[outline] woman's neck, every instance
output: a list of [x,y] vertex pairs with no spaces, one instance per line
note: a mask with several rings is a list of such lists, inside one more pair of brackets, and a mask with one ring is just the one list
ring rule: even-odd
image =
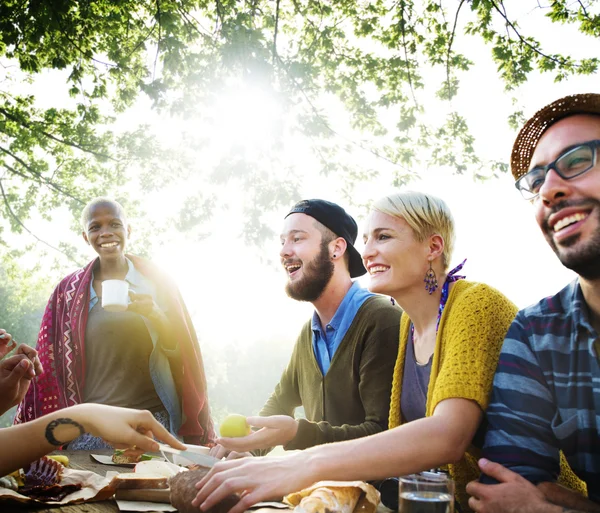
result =
[[104,280],[113,279],[125,279],[128,272],[128,262],[123,254],[119,258],[107,260],[100,259],[98,271],[96,275],[96,279]]
[[432,326],[437,328],[437,320],[443,285],[446,278],[446,274],[438,275],[438,282],[439,286],[432,294],[428,294],[423,285],[414,288],[409,291],[394,298],[407,314],[414,325],[415,331],[419,334],[424,334],[431,330]]

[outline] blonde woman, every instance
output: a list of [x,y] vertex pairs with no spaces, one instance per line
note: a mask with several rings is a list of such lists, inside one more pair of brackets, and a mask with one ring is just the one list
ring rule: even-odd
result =
[[[456,496],[462,510],[468,511],[466,484],[479,475],[477,460],[483,437],[482,423],[502,342],[517,311],[516,306],[495,289],[484,284],[467,281],[456,274],[465,262],[449,272],[454,240],[454,221],[446,204],[440,199],[423,193],[406,192],[388,196],[375,203],[367,224],[363,262],[371,277],[369,290],[393,297],[404,310],[400,331],[400,346],[394,374],[388,431],[360,439],[318,446],[294,455],[281,458],[248,458],[220,463],[197,485],[200,491],[193,503],[206,510],[232,491],[247,491],[241,501],[230,513],[240,513],[256,502],[300,489],[320,480],[374,480],[392,476],[399,476],[447,465],[457,487]],[[237,451],[244,449],[242,439],[221,441],[222,445]]]

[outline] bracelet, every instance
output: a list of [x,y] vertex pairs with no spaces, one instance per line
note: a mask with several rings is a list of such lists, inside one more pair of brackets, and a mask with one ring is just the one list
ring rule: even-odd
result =
[[60,425],[69,425],[77,427],[82,435],[86,432],[83,426],[77,422],[71,419],[67,418],[59,418],[50,422],[47,426],[45,432],[45,436],[47,440],[50,444],[55,446],[59,446],[63,445],[69,441],[65,442],[58,441],[55,437],[53,433],[54,429]]

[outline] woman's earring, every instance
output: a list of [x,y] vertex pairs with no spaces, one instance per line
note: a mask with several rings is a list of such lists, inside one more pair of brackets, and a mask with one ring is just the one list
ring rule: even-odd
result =
[[433,262],[429,261],[430,266],[425,275],[424,281],[425,283],[425,288],[428,292],[431,295],[438,287],[437,277],[432,267],[432,263]]

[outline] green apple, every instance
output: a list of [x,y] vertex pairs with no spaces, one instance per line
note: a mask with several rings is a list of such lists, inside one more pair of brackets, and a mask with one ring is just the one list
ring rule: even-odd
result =
[[242,437],[250,434],[251,430],[246,421],[246,417],[242,415],[236,414],[229,414],[223,421],[220,426],[220,435],[223,437]]

